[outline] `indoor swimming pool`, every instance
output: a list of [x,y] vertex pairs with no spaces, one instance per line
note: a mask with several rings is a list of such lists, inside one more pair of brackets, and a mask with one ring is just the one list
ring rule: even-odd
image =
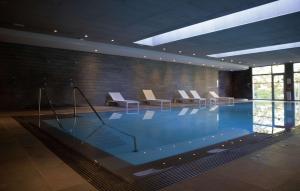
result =
[[105,123],[101,123],[94,113],[86,113],[80,114],[75,118],[71,117],[61,118],[62,128],[60,128],[56,120],[52,119],[43,120],[48,126],[53,127],[77,139],[82,143],[87,144],[123,161],[132,165],[139,165],[177,155],[240,137],[254,133],[273,134],[278,133],[295,126],[299,125],[300,121],[299,114],[300,104],[291,102],[278,102],[256,101],[257,102],[239,103],[232,105],[226,105],[203,107],[178,107],[168,110],[154,109],[125,112],[99,112]]

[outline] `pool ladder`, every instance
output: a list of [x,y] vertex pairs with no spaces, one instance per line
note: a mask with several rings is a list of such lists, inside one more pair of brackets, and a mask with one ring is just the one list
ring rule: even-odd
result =
[[[75,118],[77,115],[77,101],[76,92],[78,92],[83,98],[88,105],[92,110],[95,115],[96,115],[99,120],[100,122],[101,120],[102,125],[105,125],[118,132],[129,137],[133,140],[133,145],[134,147],[133,152],[137,152],[138,151],[137,147],[137,143],[136,138],[135,136],[127,133],[115,128],[112,126],[108,124],[104,121],[100,115],[93,106],[83,92],[79,87],[75,86],[73,86],[73,106],[74,104],[73,110],[73,114]],[[95,133],[93,132],[92,132],[87,138],[88,138]]]
[[44,88],[39,88],[38,105],[38,127],[42,126],[41,125],[41,108],[42,96],[43,92],[44,92],[48,105],[49,106],[51,110],[54,115],[59,127],[60,127],[60,128],[65,130],[62,124],[54,107],[53,103],[48,94],[48,92],[46,88],[47,87],[42,87]]
[[[135,136],[127,133],[115,128],[112,126],[106,123],[105,122],[100,115],[93,106],[80,88],[76,86],[73,86],[73,112],[74,122],[74,126],[76,125],[77,109],[77,103],[76,92],[78,92],[80,94],[96,116],[98,118],[102,125],[105,125],[118,132],[129,137],[133,140],[133,145],[134,147],[133,152],[137,152],[138,151],[137,147],[137,143],[136,138]],[[41,87],[43,88],[39,88],[38,103],[38,126],[41,127],[41,106],[43,91],[44,93],[48,104],[51,110],[54,115],[58,125],[61,129],[65,130],[57,113],[54,106],[52,101],[50,98],[47,90],[46,87]],[[93,133],[87,137],[88,138],[93,135]]]

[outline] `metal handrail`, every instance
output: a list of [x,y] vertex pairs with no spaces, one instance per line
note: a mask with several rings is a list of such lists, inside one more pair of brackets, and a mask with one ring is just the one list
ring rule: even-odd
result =
[[54,107],[53,104],[52,100],[50,99],[47,91],[46,88],[39,88],[38,106],[38,114],[39,118],[38,125],[40,128],[41,124],[41,106],[42,96],[42,92],[44,91],[48,104],[51,110],[55,116],[57,122],[59,127],[64,130],[65,130],[63,126],[62,125],[62,124]]
[[[100,115],[93,106],[85,95],[81,90],[79,87],[75,86],[73,88],[73,97],[74,107],[73,111],[74,113],[74,117],[78,116],[77,115],[77,108],[76,93],[76,89],[84,99],[95,114],[100,121],[101,121],[102,125],[105,125],[116,131],[118,131],[120,133],[132,138],[133,140],[134,148],[133,152],[137,152],[137,146],[136,137],[133,135],[131,135],[118,129],[117,129],[106,123],[105,122]],[[88,138],[92,136],[92,135],[98,130],[94,131],[89,135],[86,137]]]
[[73,91],[74,107],[74,117],[75,117],[77,113],[77,109],[75,108],[77,108],[76,95],[76,89],[84,99],[95,114],[100,121],[101,121],[104,126],[105,124],[105,123],[101,116],[98,113],[92,105],[84,94],[81,90],[81,89],[75,86],[74,88],[73,86]]

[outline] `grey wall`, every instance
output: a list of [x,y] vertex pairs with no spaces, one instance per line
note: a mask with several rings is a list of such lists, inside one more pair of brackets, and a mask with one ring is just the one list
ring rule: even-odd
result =
[[71,78],[85,93],[94,105],[104,105],[108,91],[118,91],[122,93],[125,98],[136,99],[142,99],[142,89],[153,89],[159,98],[166,98],[170,99],[176,97],[176,89],[197,89],[204,98],[209,90],[216,90],[216,82],[218,78],[218,71],[210,68],[181,64],[155,61],[116,56],[96,54],[58,49],[36,47],[30,46],[4,43],[0,43],[0,62],[1,66],[0,75],[0,109],[10,109],[31,108],[36,107],[37,103],[38,88],[47,83],[49,94],[52,98],[55,104],[60,106],[72,104],[72,97],[70,85]]

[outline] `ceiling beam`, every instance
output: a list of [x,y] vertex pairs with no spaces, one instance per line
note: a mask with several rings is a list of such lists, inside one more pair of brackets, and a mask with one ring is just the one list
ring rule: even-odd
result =
[[105,54],[138,58],[161,61],[173,62],[185,64],[189,64],[196,65],[200,66],[213,67],[220,70],[244,70],[249,68],[248,66],[206,59],[169,53],[143,49],[141,48],[137,48],[110,44],[104,43],[94,42],[86,40],[82,40],[73,38],[61,37],[50,35],[38,33],[28,32],[3,28],[0,28],[0,41],[4,42],[22,44],[44,47],[56,48],[63,49],[79,51]]

